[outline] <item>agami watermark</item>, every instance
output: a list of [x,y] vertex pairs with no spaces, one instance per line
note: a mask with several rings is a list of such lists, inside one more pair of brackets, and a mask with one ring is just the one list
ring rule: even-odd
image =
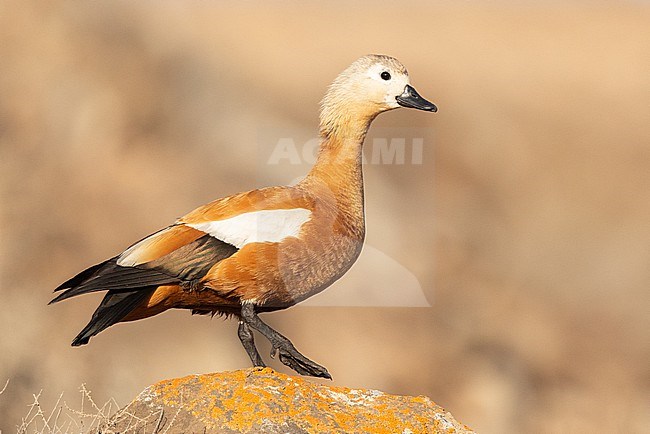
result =
[[[362,157],[363,164],[384,165],[403,165],[407,163],[414,165],[422,165],[423,161],[424,138],[418,137],[408,139],[401,137],[385,138],[375,137],[366,141]],[[315,164],[321,139],[313,138],[299,144],[293,137],[282,137],[277,140],[266,162],[270,165],[289,164],[295,165],[306,164]]]

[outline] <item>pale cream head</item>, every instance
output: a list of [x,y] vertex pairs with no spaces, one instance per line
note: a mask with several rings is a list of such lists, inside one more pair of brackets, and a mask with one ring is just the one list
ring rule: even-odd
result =
[[372,54],[361,57],[354,62],[338,76],[330,86],[321,103],[321,135],[328,136],[333,133],[342,133],[348,135],[364,134],[370,123],[379,113],[401,107],[410,107],[430,111],[436,111],[435,106],[420,97],[410,85],[409,75],[405,67],[396,59],[389,56]]

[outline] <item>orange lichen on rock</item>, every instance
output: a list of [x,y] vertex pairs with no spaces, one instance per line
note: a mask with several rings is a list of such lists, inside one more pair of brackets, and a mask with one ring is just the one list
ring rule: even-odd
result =
[[379,391],[322,385],[302,378],[284,375],[269,368],[253,368],[238,371],[190,376],[160,382],[148,387],[130,404],[115,416],[112,423],[102,429],[102,433],[123,432],[154,433],[163,429],[169,433],[203,432],[212,433],[379,433],[472,433],[470,429],[459,423],[447,412],[428,398],[390,395]]

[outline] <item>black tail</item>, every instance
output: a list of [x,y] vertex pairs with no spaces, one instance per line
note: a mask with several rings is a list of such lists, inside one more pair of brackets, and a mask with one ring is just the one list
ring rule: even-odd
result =
[[53,292],[57,292],[67,288],[72,288],[80,284],[91,277],[99,270],[105,265],[110,262],[116,260],[116,257],[95,265],[79,273],[75,276],[58,286]]
[[118,322],[134,309],[145,299],[150,296],[157,287],[161,285],[176,284],[182,282],[178,277],[174,277],[157,270],[131,267],[123,267],[116,264],[116,257],[90,267],[57,287],[55,291],[66,289],[49,303],[55,303],[80,294],[101,291],[108,291],[101,303],[93,315],[90,322],[72,342],[72,346],[77,346],[87,344],[90,338],[110,326]]
[[81,294],[99,291],[130,292],[145,287],[181,283],[180,278],[152,269],[129,267],[122,267],[116,263],[117,258],[112,258],[102,263],[92,266],[65,282],[55,289],[54,292],[69,288],[52,300],[50,304],[58,302]]
[[144,287],[134,291],[123,292],[109,291],[104,298],[94,313],[90,321],[87,325],[72,342],[72,346],[78,346],[87,344],[90,338],[94,336],[110,326],[120,321],[146,298],[151,295],[157,286]]

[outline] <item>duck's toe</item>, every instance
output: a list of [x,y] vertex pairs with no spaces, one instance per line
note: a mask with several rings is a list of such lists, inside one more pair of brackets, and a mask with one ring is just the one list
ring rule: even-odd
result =
[[307,358],[300,353],[295,348],[290,342],[286,342],[272,348],[272,356],[279,354],[278,358],[281,362],[301,375],[324,378],[332,380],[332,378],[327,369]]

